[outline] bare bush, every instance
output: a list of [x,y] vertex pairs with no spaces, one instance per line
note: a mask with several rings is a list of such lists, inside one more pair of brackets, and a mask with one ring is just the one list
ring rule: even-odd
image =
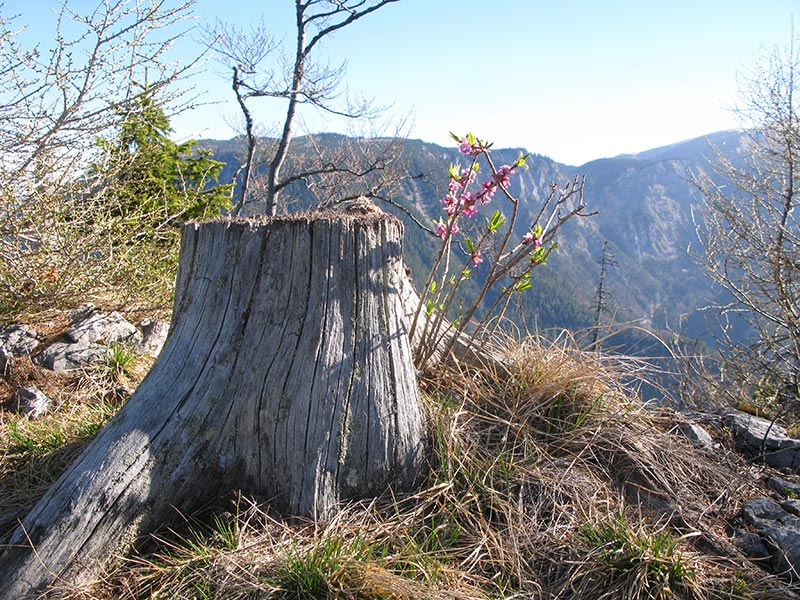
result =
[[[170,227],[185,210],[156,198],[140,206],[121,207],[120,186],[129,185],[142,163],[131,169],[128,158],[108,162],[109,141],[124,135],[123,128],[146,100],[159,110],[180,110],[183,98],[176,83],[187,73],[188,67],[172,64],[167,56],[172,42],[185,33],[193,1],[134,2],[129,0],[98,1],[87,14],[75,13],[65,1],[56,18],[52,47],[22,45],[18,18],[0,16],[0,303],[5,314],[27,307],[49,305],[81,295],[113,289],[135,296],[167,301],[172,282],[178,239]],[[185,171],[164,184],[193,195],[198,187],[183,186]],[[140,160],[141,143],[130,146],[130,161]],[[203,187],[213,178],[195,172],[191,177]]]
[[[785,407],[800,394],[800,227],[796,213],[798,201],[797,186],[800,179],[800,114],[797,103],[798,67],[800,56],[793,46],[784,52],[777,50],[768,56],[746,83],[743,91],[744,105],[737,110],[747,125],[745,143],[738,158],[728,159],[718,152],[714,172],[697,174],[695,182],[706,200],[701,212],[702,226],[699,231],[705,252],[702,258],[709,276],[725,290],[730,300],[716,307],[727,325],[739,323],[739,336],[727,335],[721,342],[726,357],[725,374],[744,386],[749,395],[771,396],[772,404]],[[755,334],[747,341],[741,341],[742,322]],[[729,327],[722,330],[728,335],[734,330]]]

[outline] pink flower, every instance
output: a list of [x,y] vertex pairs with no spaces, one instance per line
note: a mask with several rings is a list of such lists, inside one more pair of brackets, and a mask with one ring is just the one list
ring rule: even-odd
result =
[[474,203],[466,204],[462,210],[462,214],[467,217],[471,217],[477,214],[478,210]]
[[509,165],[502,165],[497,171],[494,177],[496,182],[503,187],[506,188],[510,185],[510,175],[514,172],[512,167]]
[[472,184],[475,180],[476,175],[476,171],[473,169],[463,169],[461,175],[460,182],[464,185]]
[[533,242],[534,248],[538,249],[542,247],[542,240],[541,236],[536,236],[529,230],[523,237],[523,243],[528,244]]
[[497,184],[492,180],[488,180],[482,183],[482,191],[479,193],[478,198],[482,206],[489,203],[492,199],[496,191]]
[[481,252],[478,250],[473,253],[471,257],[472,263],[476,266],[483,262],[483,257],[481,256]]
[[450,215],[456,214],[458,207],[458,201],[453,194],[448,194],[441,201],[445,208],[446,212]]
[[[447,237],[449,223],[447,221],[444,221],[436,223],[436,227],[435,234],[443,239]],[[456,222],[454,221],[450,230],[451,236],[459,232],[459,230]]]
[[478,155],[482,151],[482,147],[477,143],[473,144],[467,139],[462,139],[459,143],[458,148],[460,153],[470,156],[474,156]]

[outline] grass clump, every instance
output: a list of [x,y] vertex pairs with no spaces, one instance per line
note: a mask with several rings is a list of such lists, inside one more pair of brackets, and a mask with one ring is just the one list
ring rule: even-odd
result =
[[122,382],[133,376],[136,372],[135,367],[139,357],[134,348],[128,345],[115,342],[109,346],[107,358],[102,367],[112,381],[117,382]]
[[35,419],[16,413],[3,411],[0,432],[0,517],[25,514],[46,490],[77,457],[85,447],[119,408],[120,404],[112,399],[99,399],[77,398],[63,400],[52,413]]
[[616,515],[598,523],[588,523],[579,528],[576,536],[581,544],[582,559],[574,563],[574,576],[567,581],[570,593],[586,599],[621,598],[645,598],[657,600],[666,600],[670,598],[693,598],[704,597],[697,584],[698,569],[695,555],[682,551],[675,537],[666,529],[650,531],[642,524],[633,524],[624,515]]

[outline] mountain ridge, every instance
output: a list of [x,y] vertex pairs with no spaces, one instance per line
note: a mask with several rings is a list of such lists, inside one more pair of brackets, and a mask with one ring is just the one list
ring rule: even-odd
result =
[[[607,242],[615,262],[605,283],[610,302],[605,319],[615,318],[659,329],[675,327],[712,301],[716,292],[691,253],[700,248],[693,213],[703,200],[691,180],[693,172],[708,168],[717,150],[728,158],[742,152],[743,132],[725,130],[640,152],[593,160],[578,166],[563,165],[546,156],[518,148],[492,149],[496,165],[512,163],[521,153],[529,154],[528,167],[512,179],[511,191],[521,201],[520,237],[526,230],[540,200],[548,195],[552,181],[561,184],[586,175],[585,201],[588,210],[598,214],[588,219],[574,219],[565,225],[559,235],[559,248],[545,266],[533,275],[545,289],[533,294],[528,309],[540,326],[576,328],[591,325],[592,304],[597,291],[603,242]],[[399,140],[410,172],[426,174],[424,180],[406,185],[395,199],[428,222],[440,217],[449,164],[465,160],[455,149],[417,139]],[[428,244],[410,219],[397,212],[406,222],[406,237],[412,237],[410,262],[416,272],[425,265],[424,253],[435,246],[435,239]],[[200,146],[212,149],[217,159],[227,163],[229,178],[234,171],[231,166],[237,164],[234,140],[200,140]],[[562,302],[574,302],[578,307],[565,309],[572,317],[560,320],[548,306],[552,294]],[[334,143],[344,137],[338,134],[315,135],[316,142]],[[299,152],[308,138],[295,138],[291,147]]]

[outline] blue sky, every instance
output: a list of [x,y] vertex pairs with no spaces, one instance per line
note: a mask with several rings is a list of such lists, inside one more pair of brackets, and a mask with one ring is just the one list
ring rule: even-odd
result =
[[[344,82],[348,89],[390,106],[389,116],[408,119],[407,135],[436,143],[449,144],[448,131],[471,132],[502,147],[523,147],[575,166],[596,158],[644,150],[738,125],[730,109],[738,100],[738,80],[752,69],[765,50],[789,45],[793,13],[800,21],[800,0],[673,0],[669,2],[555,0],[404,0],[387,6],[331,37],[318,56],[335,63],[347,60],[348,68]],[[231,137],[235,132],[229,125],[239,119],[226,70],[210,62],[194,84],[204,100],[222,102],[197,108],[173,120],[178,137]],[[270,29],[292,46],[293,0],[197,0],[195,8],[199,23],[220,19],[243,26],[263,16]],[[280,121],[285,106],[272,100],[252,104],[253,115],[268,128]],[[6,8],[23,14],[58,4],[53,0],[6,0]],[[302,116],[308,130],[343,130],[346,126],[308,111]],[[200,47],[187,39],[179,48],[187,58]],[[75,6],[95,4],[89,0],[77,0]]]

